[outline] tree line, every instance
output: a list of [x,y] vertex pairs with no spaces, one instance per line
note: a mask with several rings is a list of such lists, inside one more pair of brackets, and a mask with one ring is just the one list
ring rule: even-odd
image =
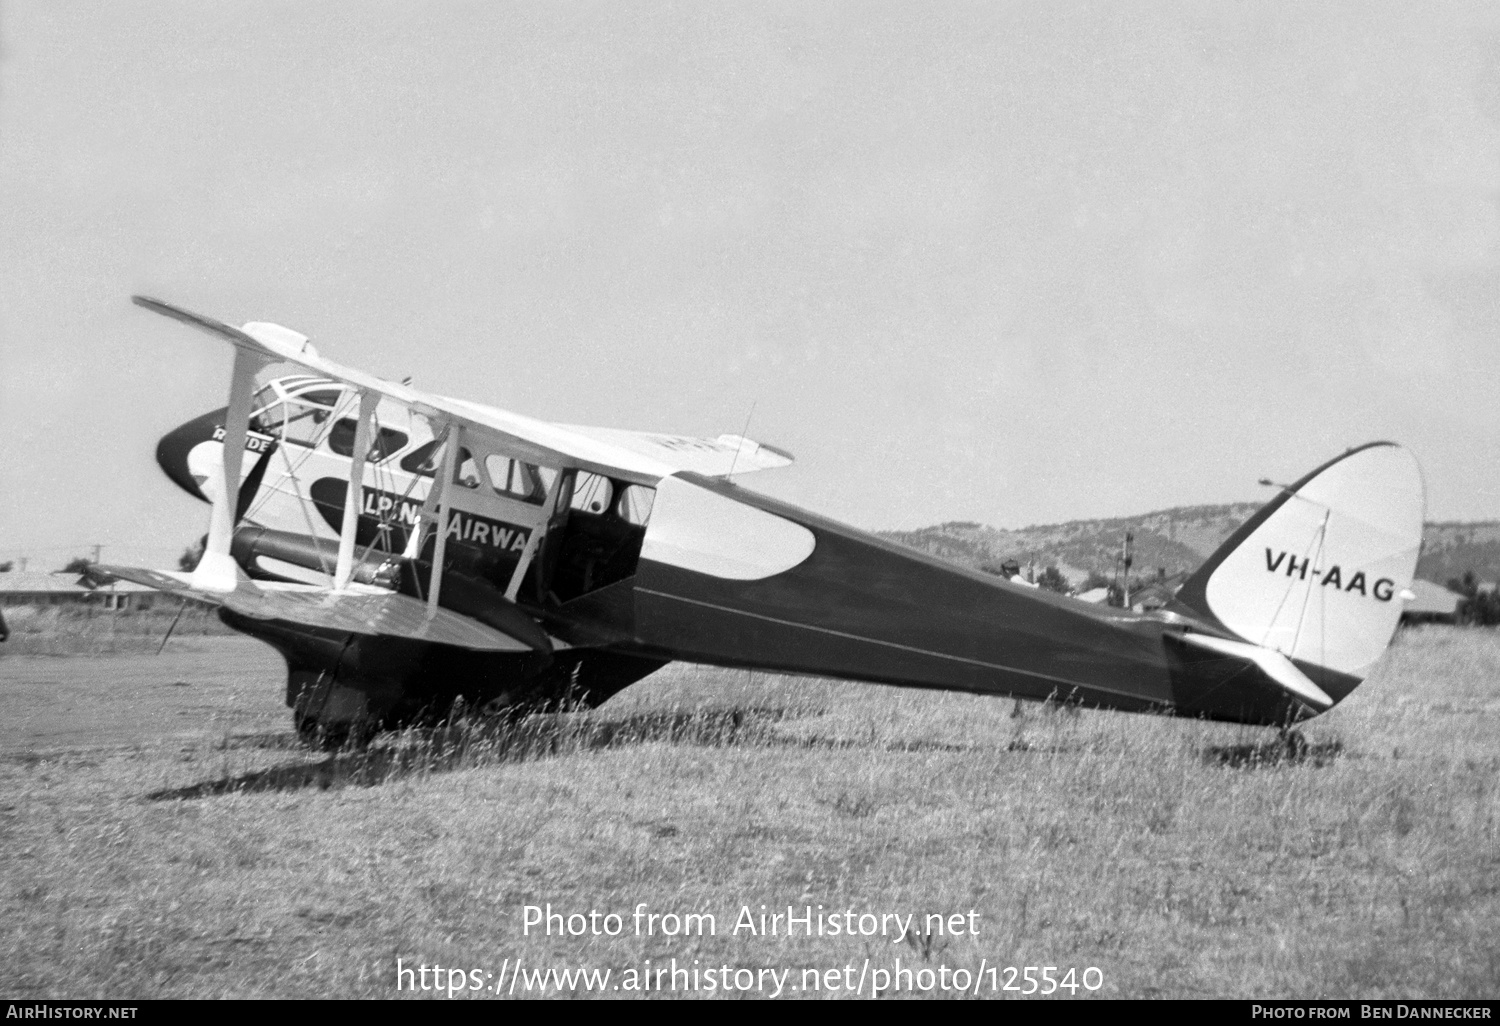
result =
[[1466,572],[1460,577],[1450,578],[1447,583],[1448,589],[1465,597],[1455,612],[1458,623],[1489,626],[1500,625],[1500,589],[1493,587],[1482,591],[1475,573],[1471,570]]

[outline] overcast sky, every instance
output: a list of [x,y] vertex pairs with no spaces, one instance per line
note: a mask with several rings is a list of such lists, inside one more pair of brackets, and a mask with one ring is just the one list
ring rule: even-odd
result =
[[1500,5],[1378,4],[734,3],[2,2],[0,37],[0,556],[29,553],[45,567],[97,541],[110,559],[167,561],[206,529],[207,511],[168,484],[152,460],[161,433],[225,400],[229,348],[130,305],[140,291],[231,321],[273,320],[304,331],[327,357],[428,388],[560,421],[700,434],[747,433],[795,452],[796,467],[743,478],[742,483],[869,529],[964,519],[1008,526],[1267,497],[1256,478],[1293,478],[1351,445],[1385,437],[1410,445],[1425,468],[1430,519],[1500,518]]

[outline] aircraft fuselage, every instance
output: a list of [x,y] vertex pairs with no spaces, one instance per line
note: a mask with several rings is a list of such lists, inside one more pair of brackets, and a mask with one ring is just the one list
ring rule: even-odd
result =
[[[323,715],[398,723],[462,697],[474,704],[554,704],[568,695],[595,703],[671,660],[1098,706],[1268,724],[1295,721],[1302,710],[1284,691],[1258,683],[1239,661],[1214,657],[1179,644],[1181,618],[1103,608],[961,568],[720,480],[682,475],[696,487],[802,527],[814,538],[809,556],[785,570],[753,579],[725,578],[641,555],[643,529],[622,523],[607,511],[576,509],[552,533],[547,554],[532,567],[515,604],[562,642],[554,658],[466,652],[426,643],[325,630],[226,612],[226,622],[277,647],[289,659],[288,705],[308,705],[307,689],[323,688]],[[312,466],[309,557],[242,529],[236,554],[251,576],[326,569],[348,489],[336,454],[297,454]],[[473,584],[463,613],[504,606],[503,589],[529,536],[526,528],[458,510],[450,521],[445,566]],[[363,547],[382,540],[377,557],[404,569],[407,593],[421,595],[431,574],[432,540],[414,560],[396,558],[417,518],[426,490],[398,474],[364,485],[357,537]],[[170,477],[203,498],[186,466],[186,451],[216,435],[212,413],[165,439],[158,456]],[[288,491],[274,480],[279,461],[294,470],[270,437],[253,433],[247,441],[247,487]],[[1323,679],[1336,699],[1357,682]],[[241,506],[252,511],[268,497],[241,494]],[[283,496],[282,526],[297,526]],[[461,599],[455,584],[445,605]]]

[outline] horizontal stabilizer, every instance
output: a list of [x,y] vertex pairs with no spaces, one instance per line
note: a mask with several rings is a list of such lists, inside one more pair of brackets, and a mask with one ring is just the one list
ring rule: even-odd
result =
[[1257,666],[1265,675],[1315,713],[1321,713],[1332,707],[1334,701],[1285,656],[1274,650],[1243,642],[1190,632],[1178,636],[1186,644],[1250,662]]
[[201,591],[191,586],[191,575],[129,567],[100,566],[99,571],[165,592],[212,602],[254,619],[285,621],[322,629],[374,636],[393,637],[482,651],[519,653],[532,651],[534,647],[460,614],[439,607],[430,617],[426,604],[412,597],[376,588],[357,586],[338,592],[312,585],[241,581],[232,592]]

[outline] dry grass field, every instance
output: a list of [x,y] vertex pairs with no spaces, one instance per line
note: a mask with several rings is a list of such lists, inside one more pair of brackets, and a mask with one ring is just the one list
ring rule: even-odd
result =
[[[538,969],[610,969],[613,987],[645,965],[787,971],[782,996],[839,996],[866,969],[1012,966],[1098,967],[1101,997],[1470,997],[1500,993],[1500,633],[1432,628],[1403,633],[1375,675],[1343,706],[1305,727],[1306,751],[1290,759],[1267,730],[1026,705],[1017,717],[1010,702],[673,665],[595,712],[383,737],[365,751],[325,756],[298,749],[282,706],[280,660],[253,640],[203,637],[174,640],[164,654],[64,658],[0,652],[0,993],[10,997],[397,996],[396,962],[474,971],[481,982]],[[906,936],[752,936],[731,931],[740,907],[918,915]],[[550,903],[554,911],[623,915],[620,937],[525,935],[523,907]],[[629,915],[639,904],[656,913],[714,913],[714,935],[636,935]],[[923,914],[973,912],[978,935],[946,936],[921,928]],[[803,969],[840,970],[840,989],[807,989]]]

